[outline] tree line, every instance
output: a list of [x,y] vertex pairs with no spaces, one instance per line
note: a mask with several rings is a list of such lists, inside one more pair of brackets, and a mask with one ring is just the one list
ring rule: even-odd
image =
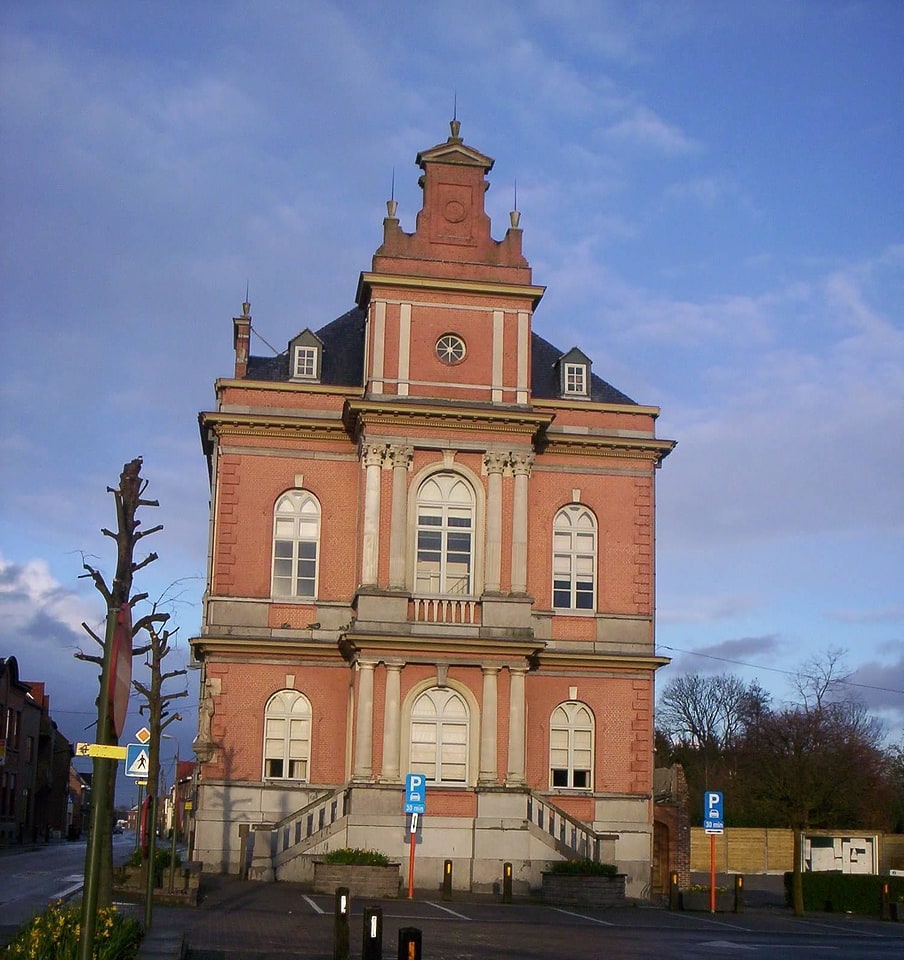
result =
[[819,659],[810,661],[795,674],[793,700],[776,705],[756,680],[747,682],[733,674],[710,675],[690,674],[671,679],[658,696],[655,739],[658,767],[681,763],[688,782],[691,824],[702,825],[704,790],[723,791],[727,825],[808,829],[852,829],[904,833],[904,742],[886,746],[884,727],[852,692],[842,668],[843,651],[830,651]]

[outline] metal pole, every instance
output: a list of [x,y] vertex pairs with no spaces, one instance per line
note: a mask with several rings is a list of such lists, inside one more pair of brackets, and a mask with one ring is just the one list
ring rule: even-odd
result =
[[175,864],[176,858],[178,815],[179,757],[179,743],[176,739],[176,747],[175,768],[173,790],[172,821],[172,832],[171,853],[169,875],[169,892],[174,893]]
[[[112,768],[116,761],[105,758],[94,758],[93,766],[92,799],[89,840],[86,851],[85,878],[83,893],[79,950],[79,960],[92,960],[96,923],[100,876],[102,865],[104,832],[102,825],[109,816],[109,788]],[[119,605],[108,608],[106,625],[98,710],[97,743],[110,744],[112,740],[110,728],[110,679],[113,643],[120,610]]]
[[715,863],[715,843],[716,839],[715,834],[711,833],[710,836],[710,913],[716,913],[716,882],[715,878],[716,874]]

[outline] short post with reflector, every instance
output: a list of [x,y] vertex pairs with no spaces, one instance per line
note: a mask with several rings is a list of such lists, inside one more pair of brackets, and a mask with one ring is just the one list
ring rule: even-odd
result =
[[512,902],[513,868],[511,862],[505,862],[503,868],[503,891],[502,898],[503,902],[508,904]]
[[349,960],[349,924],[350,902],[349,887],[338,887],[335,892],[334,917],[334,933],[333,960]]
[[422,937],[420,929],[412,927],[404,927],[399,929],[398,952],[398,960],[421,960],[422,956]]
[[364,911],[362,960],[382,960],[383,916],[381,908],[375,907],[368,907]]

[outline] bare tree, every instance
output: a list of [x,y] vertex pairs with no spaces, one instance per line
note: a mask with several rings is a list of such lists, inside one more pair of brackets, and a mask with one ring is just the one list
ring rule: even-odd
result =
[[[100,692],[98,700],[97,744],[116,745],[118,738],[111,693],[114,688],[115,648],[126,661],[130,675],[134,633],[142,628],[147,618],[143,618],[133,625],[130,613],[133,605],[147,595],[132,596],[133,575],[158,557],[153,552],[140,561],[134,561],[134,551],[140,540],[162,529],[162,524],[141,532],[137,512],[140,507],[157,506],[159,502],[142,497],[148,483],[139,475],[143,460],[139,457],[124,465],[116,488],[106,488],[114,497],[117,522],[115,532],[105,528],[100,532],[116,541],[117,559],[114,577],[109,584],[99,569],[83,561],[84,577],[90,578],[104,599],[107,610],[105,635],[102,639],[84,623],[85,630],[101,646],[103,653],[100,657],[78,652],[77,659],[100,664]],[[116,761],[96,756],[93,763],[91,828],[86,856],[85,879],[79,957],[87,960],[92,954],[97,904],[108,905],[112,902],[112,793],[114,789]]]

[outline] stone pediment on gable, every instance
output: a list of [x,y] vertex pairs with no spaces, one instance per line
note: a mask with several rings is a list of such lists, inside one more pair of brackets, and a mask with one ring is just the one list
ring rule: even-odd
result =
[[427,163],[434,162],[478,167],[488,173],[494,165],[494,159],[464,144],[460,138],[451,137],[445,142],[437,145],[427,150],[419,152],[416,159],[417,164],[423,169]]

